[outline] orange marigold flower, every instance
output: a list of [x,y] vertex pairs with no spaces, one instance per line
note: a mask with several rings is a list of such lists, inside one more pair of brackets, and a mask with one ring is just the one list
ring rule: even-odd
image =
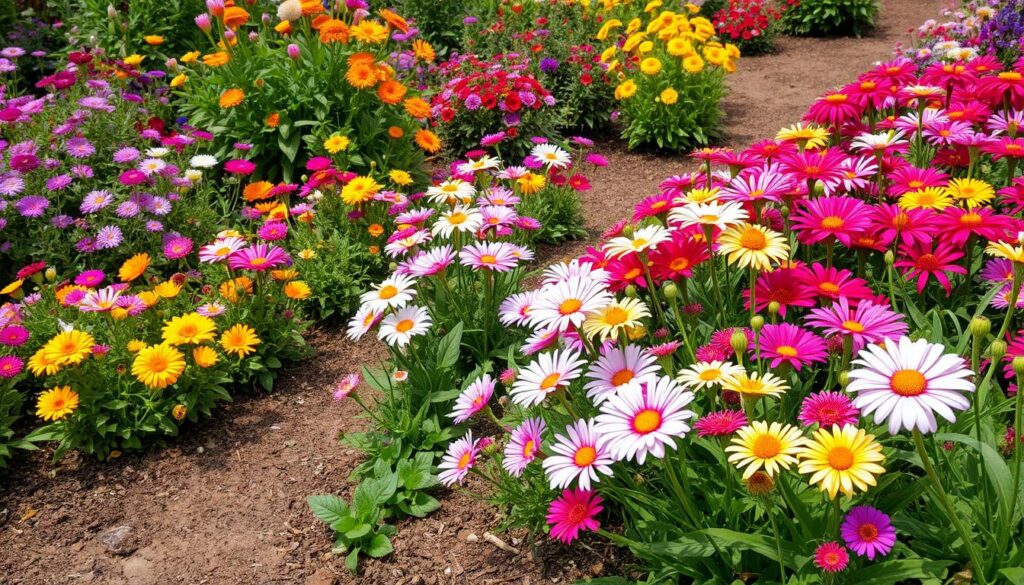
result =
[[303,16],[308,16],[313,14],[317,14],[325,12],[322,0],[301,0],[302,12]]
[[155,46],[162,45],[165,40],[163,36],[157,35],[147,35],[143,37],[145,43],[151,46]]
[[220,67],[230,62],[230,55],[224,51],[219,51],[214,53],[204,55],[202,58],[204,64],[211,67]]
[[436,58],[436,53],[433,47],[427,42],[421,39],[415,39],[412,45],[412,51],[416,57],[426,62],[433,62]]
[[417,97],[413,97],[405,100],[404,105],[406,112],[413,117],[419,119],[425,119],[430,117],[430,104],[421,98]]
[[368,229],[368,233],[373,237],[377,237],[381,236],[384,232],[384,227],[380,224],[375,223],[370,225]]
[[223,17],[224,23],[228,28],[235,29],[248,21],[250,14],[242,8],[237,6],[231,6],[225,8]]
[[323,24],[331,20],[331,17],[325,14],[322,14],[315,17],[311,22],[311,28],[314,30],[319,30]]
[[312,292],[309,286],[306,282],[297,280],[287,283],[283,288],[284,294],[289,298],[295,300],[303,300],[309,298]]
[[265,122],[267,126],[271,128],[275,128],[279,126],[280,122],[280,118],[279,113],[275,112],[271,112],[266,118]]
[[150,264],[150,256],[146,253],[140,253],[133,256],[124,262],[120,268],[118,273],[122,282],[131,282],[143,274]]
[[377,93],[380,100],[386,104],[393,105],[400,102],[407,92],[407,88],[400,82],[392,80],[388,80],[383,82],[377,89]]
[[401,127],[397,126],[390,126],[388,129],[388,136],[393,139],[399,139],[403,137],[405,133]]
[[245,94],[241,89],[235,88],[231,88],[224,91],[219,98],[219,104],[222,109],[225,109],[235,107],[241,104],[245,98]]
[[350,67],[360,65],[373,66],[376,61],[375,57],[371,53],[365,52],[359,52],[353,54],[347,58],[347,63]]
[[373,245],[372,245],[368,247],[368,252],[373,255],[375,255],[379,254],[380,250],[379,246]]
[[401,31],[402,33],[408,32],[409,28],[408,22],[404,18],[393,11],[388,9],[381,9],[378,13],[390,26]]
[[415,142],[420,148],[429,153],[435,153],[439,151],[442,145],[438,136],[429,130],[421,129],[416,132],[414,139]]
[[328,44],[338,42],[343,43],[347,43],[349,39],[349,27],[345,22],[335,19],[330,19],[320,24],[319,31],[319,38],[322,43]]
[[372,67],[361,63],[351,66],[345,76],[346,81],[353,87],[359,89],[364,89],[372,87],[376,84],[378,80],[376,70]]
[[250,183],[243,189],[243,196],[246,202],[256,201],[266,199],[270,197],[273,184],[267,181],[260,181],[256,182]]

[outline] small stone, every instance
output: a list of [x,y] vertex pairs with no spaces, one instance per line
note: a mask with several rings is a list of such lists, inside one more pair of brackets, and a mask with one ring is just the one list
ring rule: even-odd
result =
[[602,575],[604,572],[604,566],[602,562],[598,562],[590,566],[589,570],[591,575],[596,577]]
[[326,568],[319,568],[312,574],[306,577],[304,585],[336,585],[338,580],[336,576],[331,571]]
[[127,525],[122,525],[109,530],[99,536],[100,542],[112,553],[118,555],[130,554],[134,549],[129,550],[128,538],[133,528]]
[[475,543],[479,541],[479,537],[474,533],[469,533],[469,534],[465,536],[465,541],[469,543]]
[[205,450],[204,447],[200,446],[196,448],[196,452],[199,454],[203,454]]

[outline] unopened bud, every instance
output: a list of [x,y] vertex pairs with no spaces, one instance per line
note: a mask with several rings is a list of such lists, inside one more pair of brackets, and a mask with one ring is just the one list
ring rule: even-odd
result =
[[637,298],[637,288],[633,285],[628,285],[625,290],[625,295],[630,298]]
[[52,282],[56,279],[57,273],[56,269],[53,267],[48,267],[45,271],[45,277],[48,282]]
[[631,238],[634,232],[634,228],[633,228],[632,224],[626,224],[622,229],[622,235],[628,238]]
[[756,315],[750,319],[750,327],[755,333],[760,331],[763,327],[765,323],[765,319],[760,315]]
[[841,371],[838,375],[838,380],[841,387],[844,388],[848,385],[849,381],[849,371]]
[[736,328],[733,332],[730,338],[730,345],[737,355],[741,355],[747,351],[748,347],[748,339],[746,334],[741,328]]
[[788,218],[790,213],[790,209],[789,206],[782,206],[779,210],[779,211],[783,218]]
[[823,195],[825,191],[825,187],[823,182],[819,180],[814,182],[813,189],[813,195]]
[[1007,344],[1003,341],[997,340],[992,342],[989,349],[989,354],[992,359],[996,361],[1000,360],[1006,355],[1007,351]]
[[884,256],[884,260],[886,265],[891,267],[894,263],[895,258],[894,254],[891,250],[887,250]]
[[991,327],[991,321],[987,318],[983,316],[979,316],[972,319],[969,326],[971,334],[976,338],[982,338],[989,334]]
[[1024,356],[1015,356],[1012,361],[1012,367],[1015,373],[1019,376],[1024,375]]
[[663,287],[663,292],[665,297],[670,300],[675,299],[678,295],[678,288],[673,282],[667,282]]
[[108,4],[107,9],[107,14],[108,18],[112,20],[117,18],[117,12],[113,4]]
[[768,311],[771,316],[778,315],[781,307],[780,303],[776,301],[773,301],[768,304]]

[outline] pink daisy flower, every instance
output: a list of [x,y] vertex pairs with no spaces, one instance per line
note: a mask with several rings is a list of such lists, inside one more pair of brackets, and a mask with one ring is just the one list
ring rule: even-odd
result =
[[926,243],[932,240],[935,227],[936,214],[931,210],[922,208],[907,210],[903,209],[896,204],[883,204],[873,206],[872,215],[872,222],[878,230],[878,236],[882,241],[891,242],[899,237],[901,243],[921,242]]
[[103,270],[87,270],[82,272],[75,277],[74,282],[77,285],[91,288],[97,286],[103,282],[105,278]]
[[856,424],[859,418],[860,412],[858,408],[854,406],[849,396],[844,393],[823,391],[808,395],[802,402],[799,418],[800,422],[806,426],[818,425],[823,428],[829,428],[833,425],[844,426],[848,424]]
[[998,214],[993,209],[986,207],[978,207],[971,209],[966,209],[959,207],[949,207],[936,215],[933,225],[935,233],[945,240],[957,247],[963,247],[972,234],[986,240],[1000,240],[1014,228],[1012,218]]
[[778,202],[796,186],[791,177],[781,170],[778,165],[767,165],[762,168],[755,168],[740,174],[721,190],[720,197],[723,201],[740,201],[744,202],[769,201]]
[[[777,368],[783,363],[787,363],[797,371],[809,363],[823,362],[827,361],[827,350],[824,340],[807,330],[795,325],[787,323],[765,325],[760,332],[758,339],[758,345],[755,350],[759,358],[770,360],[770,368]],[[752,338],[750,347],[754,348],[754,339]]]
[[791,219],[793,229],[799,231],[798,238],[802,243],[813,244],[834,237],[845,246],[850,246],[852,237],[870,227],[871,208],[862,201],[852,197],[841,196],[837,197],[823,197],[802,201],[799,208]]
[[624,348],[610,347],[603,350],[601,355],[590,367],[585,377],[589,380],[585,386],[588,398],[592,399],[595,404],[599,405],[612,395],[621,387],[634,379],[657,373],[660,368],[655,357],[641,347],[634,345],[628,345]]
[[175,236],[168,239],[164,244],[163,251],[165,257],[172,260],[182,258],[190,254],[193,248],[193,240],[184,236]]
[[896,338],[908,332],[908,326],[902,319],[901,315],[885,307],[877,305],[867,299],[862,301],[852,310],[846,297],[841,297],[830,307],[813,309],[805,320],[808,325],[820,328],[828,335],[836,334],[850,336],[853,343],[853,354],[859,352],[866,344],[879,342],[887,338]]
[[23,369],[24,363],[22,359],[16,356],[0,356],[0,378],[9,379],[19,374]]
[[657,195],[651,196],[644,199],[634,207],[633,221],[638,222],[646,218],[663,215],[677,205],[674,202],[674,197],[670,194],[664,192]]
[[469,419],[477,413],[486,408],[495,388],[495,383],[487,373],[466,387],[457,399],[452,411],[448,416],[453,419],[453,424],[459,424]]
[[[755,296],[756,310],[763,313],[772,302],[778,303],[780,316],[784,318],[788,307],[812,307],[815,303],[815,291],[798,277],[802,274],[793,268],[780,268],[773,271],[760,273],[755,284]],[[749,300],[750,294],[749,289],[744,291],[745,307],[749,308]]]
[[917,244],[901,246],[900,253],[906,257],[895,260],[894,266],[903,269],[904,276],[909,280],[916,278],[917,282],[916,287],[918,294],[922,293],[930,277],[934,277],[944,289],[948,297],[951,293],[951,285],[948,274],[957,274],[966,275],[967,269],[956,263],[965,254],[955,250],[948,244],[940,242],[934,242],[929,244]]
[[609,476],[613,474],[611,466],[614,462],[601,436],[596,429],[596,424],[593,419],[581,420],[566,428],[566,434],[557,434],[552,448],[553,454],[544,459],[543,466],[546,476],[552,488],[565,488],[576,479],[581,489],[590,489],[592,483],[599,480],[598,473]]
[[508,272],[517,266],[518,261],[510,245],[505,242],[478,242],[463,248],[459,253],[460,260],[463,265],[469,266],[477,270],[488,270],[496,272]]
[[649,454],[656,458],[664,457],[666,447],[675,449],[676,438],[684,436],[691,428],[687,422],[695,414],[685,407],[693,400],[693,394],[668,377],[648,376],[630,382],[602,404],[595,429],[605,437],[610,454],[617,461],[634,459],[642,465]]
[[0,329],[0,344],[12,347],[17,347],[25,343],[29,339],[30,335],[29,330],[20,325],[10,325]]
[[463,481],[475,463],[481,449],[478,442],[473,439],[471,430],[466,435],[450,444],[439,466],[438,480],[444,485],[449,487]]
[[694,425],[694,429],[696,430],[699,437],[718,436],[725,436],[730,435],[748,424],[747,418],[744,412],[740,410],[724,410],[710,413],[700,418]]
[[600,524],[594,517],[603,510],[601,497],[592,491],[576,489],[577,490],[566,490],[555,500],[551,502],[546,519],[551,528],[550,534],[552,538],[568,544],[577,539],[581,530],[594,531],[599,530]]
[[870,560],[874,560],[876,556],[885,556],[891,551],[896,541],[896,530],[892,525],[889,516],[879,510],[869,506],[856,506],[851,508],[840,527],[840,533],[847,546],[858,556],[865,556]]
[[288,228],[286,223],[282,221],[270,221],[263,224],[257,231],[257,236],[264,241],[275,241],[283,239],[288,235]]
[[291,257],[282,249],[278,247],[261,243],[257,243],[232,254],[229,259],[229,268],[236,270],[241,269],[261,272],[281,266],[289,266],[292,262]]
[[891,196],[896,196],[930,187],[945,187],[949,179],[949,175],[933,167],[921,168],[908,165],[895,170],[887,176],[891,183],[887,193]]
[[847,567],[849,560],[849,555],[846,549],[838,543],[833,541],[829,541],[820,545],[815,549],[814,556],[814,564],[821,570],[827,573],[837,573],[842,571]]
[[546,423],[539,417],[526,419],[519,427],[512,431],[510,438],[504,449],[504,456],[502,460],[502,466],[507,472],[515,477],[519,477],[528,465],[534,460],[540,452],[542,436],[546,429]]
[[819,180],[824,183],[842,179],[843,175],[841,165],[845,157],[843,153],[835,149],[826,149],[822,150],[807,150],[779,157],[779,161],[784,169],[790,172],[795,179],[805,182]]
[[842,297],[853,300],[868,298],[874,296],[866,280],[854,276],[851,271],[834,267],[827,268],[818,262],[808,266],[798,268],[800,280],[813,289],[820,298],[836,300]]
[[350,373],[339,380],[336,384],[332,392],[332,396],[334,400],[338,401],[342,400],[352,393],[358,386],[361,380],[359,373]]

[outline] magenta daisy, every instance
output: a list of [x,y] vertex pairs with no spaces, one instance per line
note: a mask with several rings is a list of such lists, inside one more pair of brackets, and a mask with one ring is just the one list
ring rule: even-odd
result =
[[748,424],[748,420],[745,413],[739,410],[725,410],[710,413],[697,420],[694,427],[699,437],[718,436],[725,436],[730,435]]
[[229,268],[236,270],[241,269],[261,272],[281,266],[289,266],[292,262],[291,257],[282,249],[278,247],[261,243],[257,243],[232,254],[229,259]]
[[603,510],[601,497],[590,490],[564,490],[557,499],[551,502],[546,519],[551,528],[550,534],[552,538],[567,545],[578,538],[581,530],[594,531],[598,530],[601,524],[594,517]]
[[846,393],[823,391],[808,395],[802,402],[800,413],[798,418],[803,425],[810,426],[816,424],[823,428],[829,428],[833,425],[844,426],[848,424],[855,424],[859,421],[860,410],[854,406],[852,401]]
[[802,243],[813,244],[833,237],[845,246],[850,246],[852,237],[868,228],[871,222],[871,208],[861,200],[851,197],[840,196],[836,197],[823,197],[802,201],[800,206],[791,219],[793,229],[798,232],[798,238]]
[[819,263],[797,269],[799,279],[813,290],[820,298],[836,300],[843,297],[853,300],[872,297],[873,293],[868,285],[867,281],[859,277],[855,277],[850,270],[827,267]]
[[818,362],[825,362],[827,358],[827,350],[824,340],[807,330],[790,323],[766,324],[759,333],[756,350],[759,359],[770,359],[770,368],[778,368],[782,363],[786,363],[798,371],[806,364]]
[[286,223],[282,221],[270,221],[263,224],[257,231],[257,237],[265,241],[275,241],[283,239],[288,235],[288,228]]
[[477,457],[480,453],[478,442],[473,439],[471,430],[466,435],[450,444],[439,466],[438,478],[441,483],[449,487],[463,481],[475,463]]
[[546,429],[546,423],[539,417],[527,419],[511,433],[509,440],[504,449],[504,455],[502,461],[503,468],[511,475],[519,477],[530,463],[535,460],[540,451],[542,436]]
[[865,556],[870,560],[874,560],[876,556],[885,556],[891,551],[896,541],[896,530],[892,525],[889,516],[879,510],[869,506],[854,506],[848,513],[840,528],[840,533],[847,546],[858,556]]
[[506,242],[478,242],[463,248],[459,253],[460,260],[462,264],[478,270],[482,269],[497,272],[508,272],[517,266],[518,260],[511,245]]
[[631,381],[603,403],[598,416],[596,430],[605,437],[610,454],[617,461],[634,459],[642,465],[649,454],[656,458],[663,458],[666,447],[675,449],[676,445],[675,438],[684,436],[691,428],[687,422],[695,414],[685,407],[693,400],[693,394],[685,390],[672,378],[653,375]]
[[846,568],[849,561],[849,555],[846,549],[839,543],[833,541],[829,541],[820,545],[815,549],[814,556],[814,564],[821,570],[827,573],[837,573],[842,571]]
[[12,347],[17,347],[25,343],[29,339],[30,335],[29,330],[20,325],[10,325],[0,329],[0,344]]
[[477,413],[486,408],[495,388],[495,383],[489,374],[485,374],[466,387],[457,399],[452,411],[448,416],[453,419],[453,423],[458,424],[467,420]]
[[899,252],[906,258],[901,258],[895,261],[894,266],[903,270],[904,276],[909,280],[916,279],[916,287],[918,294],[922,293],[928,281],[932,276],[936,279],[945,291],[947,296],[951,295],[952,289],[948,274],[955,274],[966,275],[968,270],[956,262],[965,255],[948,244],[936,241],[926,244],[916,244],[902,246]]
[[334,400],[338,401],[342,400],[352,393],[358,386],[361,380],[359,373],[351,373],[341,378],[337,383],[336,383],[332,392],[332,396]]
[[105,278],[105,273],[101,270],[92,269],[94,270],[87,270],[82,272],[75,277],[74,282],[77,285],[91,288],[97,286],[103,282]]
[[94,213],[106,207],[112,202],[114,198],[113,194],[105,190],[93,190],[84,197],[80,206],[80,211],[85,214]]
[[[787,311],[787,307],[812,307],[815,303],[815,290],[800,278],[803,272],[790,268],[781,268],[768,272],[759,273],[755,286],[755,307],[758,312],[766,310],[771,303],[777,303],[779,316],[785,318]],[[746,307],[749,308],[749,288],[744,293]]]
[[178,235],[168,238],[164,244],[163,251],[165,258],[173,260],[183,258],[192,252],[193,246],[193,241],[187,237]]
[[0,378],[8,379],[12,378],[22,372],[24,364],[23,360],[16,356],[0,356]]
[[879,342],[887,338],[895,338],[908,332],[908,326],[902,319],[901,315],[883,306],[877,305],[868,300],[861,301],[855,309],[851,308],[846,297],[841,297],[830,307],[813,309],[806,319],[806,324],[823,329],[827,335],[837,334],[852,337],[853,353],[859,352],[866,344]]
[[614,462],[601,436],[596,429],[594,419],[581,420],[566,428],[566,434],[557,434],[552,448],[553,454],[544,459],[543,466],[547,478],[552,488],[565,488],[576,479],[581,489],[590,489],[592,483],[599,480],[598,473],[609,476],[613,474],[611,466]]

